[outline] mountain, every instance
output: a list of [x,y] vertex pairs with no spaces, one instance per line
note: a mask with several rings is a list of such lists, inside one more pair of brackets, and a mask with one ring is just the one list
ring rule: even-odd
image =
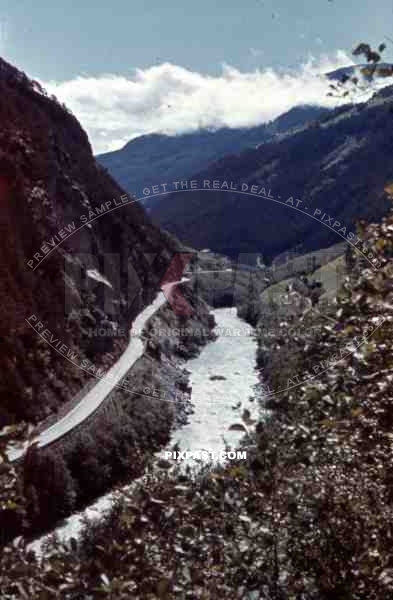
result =
[[[136,138],[127,143],[122,149],[97,156],[97,159],[124,188],[138,198],[142,197],[144,188],[162,183],[186,179],[195,173],[205,169],[210,163],[219,159],[227,154],[239,153],[248,148],[252,148],[282,132],[303,126],[307,122],[312,121],[328,113],[328,109],[314,106],[297,106],[271,122],[254,127],[237,129],[223,128],[214,131],[206,129],[175,136],[154,133]],[[144,202],[145,206],[152,206],[153,202],[151,198]]]
[[[201,188],[204,180],[218,180],[220,186],[225,182],[233,182],[239,185],[257,185],[258,194],[262,190],[264,196],[273,196],[277,202],[255,195],[242,195],[235,191],[221,191],[217,189],[178,193],[166,196],[152,211],[153,218],[165,228],[193,247],[204,248],[231,255],[242,253],[262,253],[268,259],[300,244],[302,251],[309,251],[348,239],[348,233],[354,231],[354,221],[361,219],[378,219],[391,206],[384,193],[384,185],[393,178],[393,85],[380,90],[368,102],[340,107],[300,130],[282,134],[255,149],[225,157],[193,177]],[[288,198],[292,198],[293,209],[288,208]],[[303,212],[296,211],[297,199]],[[336,232],[342,230],[341,238]]]
[[382,62],[374,65],[370,64],[366,64],[354,65],[340,68],[326,74],[326,77],[330,80],[334,81],[345,82],[350,78],[357,77],[357,78],[362,77],[366,80],[369,81],[376,77],[378,78],[382,77],[384,78],[393,76],[393,64],[389,63],[382,63]]
[[[75,353],[80,363],[85,359],[104,369],[108,368],[126,345],[130,322],[143,306],[151,302],[177,246],[175,242],[152,224],[139,204],[129,204],[124,191],[94,159],[87,136],[74,116],[54,98],[50,98],[38,84],[0,58],[0,200],[1,204],[0,223],[0,290],[2,305],[0,316],[0,426],[23,419],[36,421],[55,411],[78,391],[89,376],[60,354]],[[123,328],[124,336],[115,338],[109,334],[112,328]],[[93,334],[100,327],[105,328],[103,338]],[[150,265],[144,254],[157,255]],[[42,328],[33,329],[39,321]]]

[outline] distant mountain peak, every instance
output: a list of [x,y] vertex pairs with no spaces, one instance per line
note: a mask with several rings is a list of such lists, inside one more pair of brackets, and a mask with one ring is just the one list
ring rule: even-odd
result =
[[325,75],[329,80],[340,81],[346,78],[361,77],[368,81],[372,79],[372,77],[386,77],[393,76],[393,63],[378,63],[377,65],[367,64],[351,65],[346,67],[342,67],[333,71],[326,73]]

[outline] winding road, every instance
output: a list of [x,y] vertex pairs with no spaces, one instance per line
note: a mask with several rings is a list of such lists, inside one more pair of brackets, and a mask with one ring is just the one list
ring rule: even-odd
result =
[[190,280],[184,277],[179,281],[170,282],[163,285],[160,292],[151,304],[144,309],[137,317],[133,323],[132,330],[136,332],[130,338],[128,346],[118,360],[90,391],[88,391],[81,401],[60,420],[43,431],[36,437],[28,441],[9,443],[6,452],[9,460],[13,462],[21,458],[26,452],[30,445],[34,444],[38,447],[48,446],[68,433],[83,422],[98,409],[114,388],[144,353],[145,343],[142,337],[142,332],[150,318],[170,299],[177,285]]

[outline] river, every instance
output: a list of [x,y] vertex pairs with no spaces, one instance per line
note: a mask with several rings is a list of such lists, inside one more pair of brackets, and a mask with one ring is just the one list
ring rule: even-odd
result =
[[[195,451],[207,450],[217,456],[227,446],[236,447],[244,432],[229,429],[230,425],[242,423],[249,428],[258,415],[260,405],[256,399],[256,387],[259,381],[255,370],[256,340],[251,334],[253,329],[238,318],[235,309],[229,308],[213,310],[218,337],[215,341],[206,345],[198,357],[189,361],[186,366],[190,374],[190,382],[192,389],[191,400],[194,406],[194,413],[190,415],[188,424],[175,431],[170,446],[176,442],[181,450]],[[249,413],[245,423],[242,419],[245,411]]]
[[[195,410],[189,417],[189,422],[173,432],[167,451],[177,443],[181,450],[195,451],[206,450],[217,455],[227,446],[236,447],[245,431],[228,429],[234,424],[243,425],[248,429],[252,428],[260,410],[260,404],[257,399],[258,379],[255,368],[256,342],[248,325],[237,317],[236,310],[232,308],[223,308],[212,311],[216,321],[217,339],[207,344],[196,358],[188,361],[185,366],[190,373],[190,383],[192,387],[191,401]],[[111,506],[114,500],[122,491],[115,491],[104,495],[84,510],[69,517],[55,531],[60,540],[66,541],[72,537],[78,537],[85,519],[98,520]],[[39,555],[42,544],[49,536],[45,536],[29,544]],[[136,482],[123,488],[128,492]],[[181,464],[197,464],[192,459]]]

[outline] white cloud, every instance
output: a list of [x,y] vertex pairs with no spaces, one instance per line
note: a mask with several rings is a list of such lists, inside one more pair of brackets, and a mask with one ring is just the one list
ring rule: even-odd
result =
[[326,81],[317,75],[354,63],[344,52],[340,51],[333,57],[322,55],[317,59],[311,58],[295,72],[284,73],[269,69],[244,72],[227,65],[222,65],[222,71],[217,77],[194,72],[173,64],[165,63],[144,69],[138,69],[132,77],[109,75],[94,77],[80,76],[70,81],[58,82],[42,82],[49,93],[54,94],[72,110],[88,133],[95,153],[119,148],[132,138],[145,133],[158,132],[173,134],[194,130],[200,127],[215,128],[223,126],[236,127],[257,125],[274,118],[297,104],[314,103],[328,106],[337,101],[328,98]]

